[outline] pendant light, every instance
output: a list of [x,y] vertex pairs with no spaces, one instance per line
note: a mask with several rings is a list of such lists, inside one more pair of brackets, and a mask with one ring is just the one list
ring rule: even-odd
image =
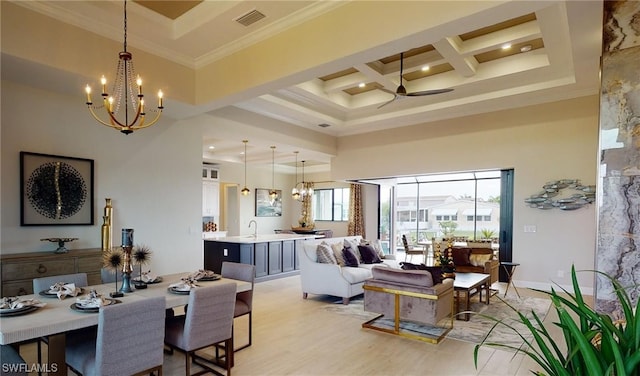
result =
[[299,151],[294,151],[295,157],[295,183],[293,188],[292,189],[291,194],[292,192],[292,197],[294,200],[298,200],[300,198],[300,194],[297,188],[298,181],[297,180],[298,176],[297,178],[298,165],[297,167],[298,159],[298,155]]
[[296,199],[300,201],[304,200],[307,196],[311,197],[314,193],[311,183],[305,181],[304,172],[305,160],[301,161],[302,165],[302,182],[296,183],[296,187],[294,188],[297,192],[297,198],[295,193],[291,195]]
[[274,186],[274,170],[275,152],[276,146],[271,146],[272,154],[272,182],[271,189],[269,193],[269,196],[272,203],[276,200],[277,196],[277,193]]
[[242,196],[247,196],[250,194],[250,190],[247,187],[247,183],[246,185],[247,179],[247,146],[248,140],[243,140],[244,146],[244,187],[241,191]]

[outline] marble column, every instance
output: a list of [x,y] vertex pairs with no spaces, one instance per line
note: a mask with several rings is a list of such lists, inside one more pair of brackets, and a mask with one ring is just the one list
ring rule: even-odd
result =
[[[600,157],[598,221],[598,229],[595,268],[615,278],[624,286],[640,285],[640,13],[640,1],[604,1],[602,76],[600,114]],[[610,313],[617,311],[616,298],[610,282],[602,276],[596,276],[595,297],[596,311]],[[630,288],[628,292],[633,301],[637,302],[639,292],[637,288]]]

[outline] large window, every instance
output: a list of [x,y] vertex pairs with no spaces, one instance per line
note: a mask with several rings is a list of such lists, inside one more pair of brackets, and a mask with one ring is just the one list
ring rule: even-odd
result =
[[350,188],[333,188],[331,189],[318,189],[314,191],[313,202],[314,221],[348,221]]
[[395,179],[395,217],[394,222],[396,247],[402,248],[401,237],[405,234],[410,243],[427,243],[431,238],[445,235],[445,233],[471,239],[477,239],[489,237],[497,238],[500,227],[500,171],[489,171],[487,172],[476,172],[408,177]]

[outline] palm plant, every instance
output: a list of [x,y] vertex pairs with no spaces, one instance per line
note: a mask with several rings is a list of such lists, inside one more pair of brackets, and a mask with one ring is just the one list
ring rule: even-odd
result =
[[[532,320],[509,305],[518,315],[518,321],[526,326],[525,334],[520,332],[507,322],[485,315],[481,315],[496,322],[483,341],[474,348],[474,361],[477,369],[478,351],[481,346],[489,346],[514,350],[527,356],[537,363],[544,371],[531,371],[537,375],[588,375],[592,376],[609,375],[638,375],[640,371],[640,317],[638,313],[639,299],[635,307],[625,288],[615,279],[602,272],[594,271],[604,276],[612,283],[623,318],[615,321],[609,315],[596,312],[586,304],[580,291],[574,266],[571,273],[574,295],[560,287],[564,294],[560,295],[553,287],[551,292],[536,290],[549,295],[560,321],[552,323],[561,329],[564,342],[564,351],[551,336],[542,319],[532,311]],[[487,341],[488,337],[499,324],[514,331],[524,342],[522,346],[518,347]]]

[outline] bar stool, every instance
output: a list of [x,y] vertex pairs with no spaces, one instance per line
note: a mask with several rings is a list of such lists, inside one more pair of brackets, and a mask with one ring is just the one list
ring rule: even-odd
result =
[[516,293],[519,299],[521,297],[520,296],[516,287],[512,280],[514,274],[516,269],[516,267],[520,265],[519,263],[509,262],[503,261],[505,262],[500,262],[503,267],[508,277],[508,281],[504,296],[505,298],[508,291],[510,285],[512,286]]

